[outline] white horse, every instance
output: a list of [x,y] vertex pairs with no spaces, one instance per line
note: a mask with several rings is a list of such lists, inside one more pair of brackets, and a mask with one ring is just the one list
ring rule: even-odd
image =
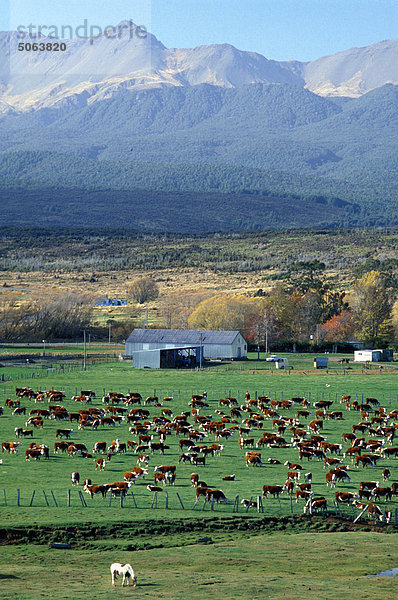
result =
[[113,563],[110,568],[111,572],[112,580],[112,585],[115,585],[115,580],[117,576],[122,575],[123,577],[122,582],[122,586],[124,586],[127,579],[127,585],[131,585],[131,583],[135,587],[137,583],[137,580],[133,569],[130,564]]

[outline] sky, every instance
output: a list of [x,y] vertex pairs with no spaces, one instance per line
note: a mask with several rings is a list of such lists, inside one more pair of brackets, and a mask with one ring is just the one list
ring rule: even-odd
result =
[[271,59],[308,61],[356,46],[365,46],[382,40],[398,38],[398,0],[105,0],[10,0],[0,0],[0,30],[16,29],[20,25],[71,25],[74,29],[87,20],[89,24],[104,28],[118,23],[125,19],[132,19],[136,24],[146,26],[166,47],[191,47],[216,43],[229,43],[242,50],[258,52]]

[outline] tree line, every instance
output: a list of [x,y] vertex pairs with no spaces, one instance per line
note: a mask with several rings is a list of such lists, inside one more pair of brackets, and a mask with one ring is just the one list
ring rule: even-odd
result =
[[[208,290],[192,292],[183,291],[160,295],[158,284],[150,277],[139,277],[128,286],[129,306],[156,302],[159,316],[156,326],[174,329],[239,330],[250,344],[265,346],[272,349],[289,342],[311,343],[361,341],[371,348],[398,342],[398,305],[396,301],[397,282],[393,276],[374,270],[361,274],[347,290],[335,290],[322,275],[324,265],[318,261],[299,264],[297,269],[292,269],[288,280],[276,283],[269,291],[260,289],[254,294],[215,294]],[[51,291],[33,296],[27,301],[21,302],[17,292],[3,289],[0,299],[0,341],[82,340],[83,330],[92,333],[92,339],[108,339],[108,321],[101,325],[94,322],[94,309],[95,299],[92,295]],[[138,323],[131,315],[121,320],[112,320],[112,341],[124,341]]]

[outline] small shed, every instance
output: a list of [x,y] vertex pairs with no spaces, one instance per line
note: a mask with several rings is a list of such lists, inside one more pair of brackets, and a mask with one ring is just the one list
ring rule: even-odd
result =
[[393,362],[393,349],[375,349],[373,350],[362,350],[354,351],[354,362]]
[[315,369],[320,369],[327,368],[328,366],[328,357],[316,357],[315,356],[313,365]]

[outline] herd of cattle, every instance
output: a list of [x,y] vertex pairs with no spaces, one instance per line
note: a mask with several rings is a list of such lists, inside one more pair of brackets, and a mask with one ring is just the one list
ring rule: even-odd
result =
[[[362,480],[355,492],[339,489],[334,492],[334,505],[351,505],[375,519],[390,522],[391,508],[383,510],[376,502],[393,502],[398,494],[398,482],[391,481],[394,461],[398,456],[398,446],[394,446],[395,434],[398,428],[398,410],[388,410],[372,397],[360,402],[343,395],[336,410],[332,410],[333,400],[322,400],[311,403],[299,396],[288,400],[274,400],[263,395],[252,399],[248,392],[242,405],[234,398],[223,398],[210,410],[206,393],[192,396],[185,410],[172,412],[173,398],[143,397],[138,393],[126,394],[111,392],[98,401],[93,390],[84,390],[70,400],[85,407],[70,411],[63,405],[67,403],[64,392],[56,390],[36,392],[28,388],[17,389],[15,399],[6,399],[0,415],[8,410],[10,415],[27,417],[24,427],[15,425],[14,433],[18,441],[2,441],[2,453],[16,454],[26,438],[33,438],[37,430],[46,429],[45,421],[59,421],[50,431],[54,434],[53,453],[94,460],[95,468],[90,476],[81,480],[79,471],[74,470],[70,477],[72,486],[81,485],[90,496],[125,496],[131,486],[149,476],[149,465],[155,454],[173,456],[175,464],[154,465],[152,471],[153,482],[146,486],[150,492],[160,492],[168,485],[175,485],[178,465],[192,465],[201,471],[190,474],[190,483],[194,489],[196,503],[202,497],[211,503],[228,502],[226,495],[219,487],[207,484],[202,475],[213,458],[218,461],[221,473],[224,448],[235,449],[247,468],[280,465],[288,467],[284,481],[267,483],[262,486],[262,497],[279,499],[283,493],[292,501],[304,503],[304,514],[328,509],[328,499],[323,495],[314,493],[313,484],[333,488],[351,483],[353,472],[370,470],[379,474],[370,480]],[[112,483],[93,483],[94,472],[105,471],[113,456],[133,455],[137,463]],[[123,442],[117,436],[109,443],[102,440],[95,441],[92,448],[74,439],[87,429],[93,432],[116,427],[130,438]],[[31,441],[25,451],[26,461],[50,458],[50,445]],[[269,479],[272,471],[256,472],[253,478],[252,498],[240,500],[247,510],[259,507],[259,502],[251,499],[260,495],[257,483],[260,477]],[[333,428],[333,421],[353,420],[354,413],[356,422],[336,440],[332,441],[322,432]],[[309,464],[319,460],[325,469],[324,480],[320,481],[319,468],[315,482]],[[295,461],[283,461],[281,449],[288,449],[296,455]],[[219,480],[236,482],[236,474],[220,474]],[[263,460],[264,448],[273,455]],[[28,401],[35,404],[29,411]],[[308,464],[308,471],[300,463]]]

